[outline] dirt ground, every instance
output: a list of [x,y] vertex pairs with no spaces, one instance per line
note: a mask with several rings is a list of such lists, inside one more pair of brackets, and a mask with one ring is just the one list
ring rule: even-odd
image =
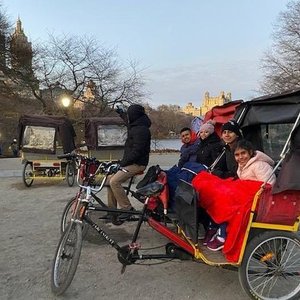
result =
[[[60,236],[59,225],[62,211],[66,203],[76,192],[77,187],[69,188],[64,181],[44,181],[34,182],[31,188],[27,188],[23,185],[21,177],[0,178],[0,229],[1,233],[0,256],[0,299],[152,299],[169,299],[176,300],[191,299],[238,300],[247,299],[239,284],[237,272],[188,261],[182,261],[174,260],[170,262],[151,266],[146,264],[128,266],[125,273],[120,275],[121,265],[117,259],[116,251],[108,245],[90,229],[83,245],[80,261],[73,282],[65,294],[60,297],[54,297],[50,289],[50,274],[51,264]],[[139,241],[143,248],[162,246],[162,248],[151,250],[151,253],[163,253],[167,241],[146,225],[143,225]],[[106,230],[124,246],[132,236],[135,223],[128,223],[121,226],[103,225]],[[175,156],[169,161],[162,157],[162,161],[167,165],[172,165]],[[149,261],[148,264],[159,262]],[[136,202],[131,203],[137,207]]]

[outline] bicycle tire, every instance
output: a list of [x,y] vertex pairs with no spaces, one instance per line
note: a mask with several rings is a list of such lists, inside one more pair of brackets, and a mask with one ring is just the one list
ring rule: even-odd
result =
[[69,161],[66,166],[66,180],[69,187],[72,187],[74,184],[75,180],[76,170],[73,162],[71,161]]
[[[60,228],[61,234],[63,234],[69,224],[73,213],[73,208],[74,210],[76,206],[75,202],[77,201],[77,197],[75,196],[69,200],[64,209],[63,212],[61,220]],[[83,219],[82,224],[82,235],[83,239],[84,239],[88,231],[88,225]]]
[[33,181],[33,168],[32,163],[27,161],[24,166],[22,175],[23,181],[26,187],[30,187],[32,185]]
[[[80,224],[72,221],[62,236],[60,240],[56,250],[54,259],[52,263],[51,282],[51,289],[53,293],[58,296],[64,293],[67,289],[71,283],[74,277],[78,264],[80,258],[82,243],[82,229]],[[65,269],[64,263],[70,264]]]
[[290,232],[280,231],[265,231],[252,239],[247,246],[244,255],[242,263],[239,269],[239,279],[242,286],[247,295],[254,299],[258,299],[269,300],[273,299],[282,300],[293,300],[300,299],[300,238],[295,234]]

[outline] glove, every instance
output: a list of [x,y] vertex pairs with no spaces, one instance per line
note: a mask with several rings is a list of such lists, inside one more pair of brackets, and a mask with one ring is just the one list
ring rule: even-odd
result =
[[124,109],[121,107],[117,105],[117,108],[114,110],[120,115],[121,115],[125,113]]
[[120,169],[121,168],[119,164],[114,164],[112,165],[111,165],[110,169],[110,173],[114,174],[118,172]]

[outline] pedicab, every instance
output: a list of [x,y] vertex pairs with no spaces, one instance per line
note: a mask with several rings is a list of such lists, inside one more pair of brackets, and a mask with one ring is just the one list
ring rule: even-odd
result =
[[75,149],[75,144],[74,139],[76,135],[70,120],[65,117],[42,115],[24,115],[20,117],[18,127],[18,146],[21,151],[22,163],[24,164],[23,171],[23,181],[26,187],[30,187],[35,179],[49,179],[66,178],[68,185],[73,186],[75,178],[75,174],[76,170],[74,161],[58,160],[57,155],[70,152]]
[[94,157],[100,161],[117,161],[121,159],[123,155],[124,147],[127,136],[127,127],[123,119],[117,116],[118,117],[96,117],[90,118],[85,120],[85,141],[88,151],[88,157]]
[[[276,299],[287,300],[300,298],[300,239],[298,233],[300,218],[300,175],[299,171],[300,151],[300,90],[255,99],[241,104],[235,116],[239,121],[245,136],[253,134],[253,140],[261,150],[270,150],[279,159],[273,172],[279,171],[277,182],[273,190],[265,183],[258,183],[254,195],[243,209],[233,213],[234,220],[233,227],[234,238],[229,252],[222,251],[212,252],[205,247],[198,238],[199,214],[199,194],[194,186],[184,181],[180,181],[176,195],[175,216],[168,211],[168,194],[162,170],[156,181],[137,189],[136,194],[141,196],[142,210],[128,212],[139,219],[130,244],[121,245],[107,232],[107,228],[93,220],[86,214],[91,197],[91,192],[101,188],[96,187],[91,184],[81,185],[74,211],[69,224],[60,239],[52,265],[51,284],[52,292],[57,295],[63,294],[72,282],[79,261],[82,244],[82,223],[88,224],[110,245],[116,250],[118,259],[122,265],[121,273],[125,271],[126,267],[142,260],[161,259],[190,259],[213,266],[237,268],[241,285],[248,296],[253,299]],[[165,247],[164,253],[145,253],[138,240],[143,222],[171,241]],[[111,166],[101,162],[95,173],[102,172],[106,176],[111,173]],[[282,153],[275,153],[282,144]],[[110,211],[102,207],[101,211]]]

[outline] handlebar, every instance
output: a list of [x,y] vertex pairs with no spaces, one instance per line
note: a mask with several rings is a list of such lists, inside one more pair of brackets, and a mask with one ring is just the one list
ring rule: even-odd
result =
[[[95,158],[91,158],[77,153],[74,150],[73,152],[64,154],[56,156],[60,159],[75,160],[77,169],[86,168],[90,163],[94,163],[97,168],[93,173],[88,174],[87,181],[83,182],[83,184],[80,184],[80,172],[77,172],[76,182],[79,187],[86,189],[89,187],[93,192],[98,192],[102,189],[105,184],[108,175],[116,174],[119,170],[127,173],[129,171],[123,168],[117,163],[111,162],[112,161],[106,162],[101,162]],[[99,187],[97,188],[92,188],[90,183],[93,178],[99,174],[104,174],[104,176]]]
[[74,159],[79,155],[74,152],[70,152],[72,153],[61,154],[63,155],[57,155],[57,158],[60,159],[65,159],[63,158],[68,159]]

